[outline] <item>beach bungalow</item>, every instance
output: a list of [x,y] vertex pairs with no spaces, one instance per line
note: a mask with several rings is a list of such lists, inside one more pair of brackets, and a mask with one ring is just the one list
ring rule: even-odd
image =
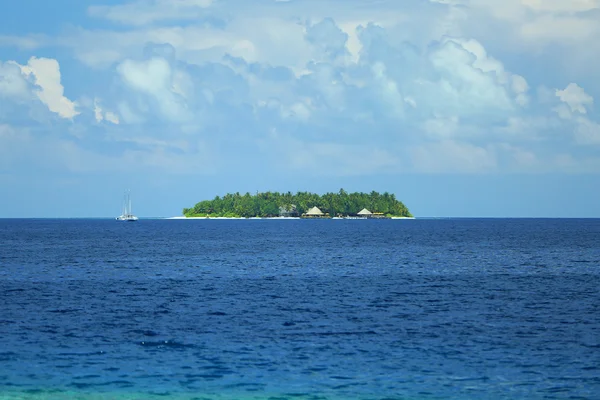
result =
[[319,208],[315,206],[302,215],[303,218],[329,218],[328,214],[322,212]]
[[307,211],[306,214],[307,216],[311,216],[315,217],[319,216],[323,216],[324,214],[319,208],[315,206]]
[[369,218],[372,214],[368,209],[364,208],[356,215],[363,217]]

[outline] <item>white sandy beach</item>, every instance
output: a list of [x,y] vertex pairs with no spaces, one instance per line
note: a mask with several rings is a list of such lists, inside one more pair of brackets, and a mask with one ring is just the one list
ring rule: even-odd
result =
[[281,220],[302,219],[297,217],[270,217],[272,218],[252,217],[248,218],[242,217],[193,217],[177,216],[175,217],[169,217],[164,219],[175,220],[251,220],[255,219],[266,220]]
[[[297,217],[268,217],[270,218],[256,217],[245,218],[243,217],[193,217],[177,216],[164,218],[170,220],[298,220],[303,218]],[[391,219],[402,219],[400,220],[409,219],[416,219],[413,217],[391,217]],[[334,219],[348,219],[346,218],[341,218],[335,217]],[[360,219],[359,217],[354,219]]]

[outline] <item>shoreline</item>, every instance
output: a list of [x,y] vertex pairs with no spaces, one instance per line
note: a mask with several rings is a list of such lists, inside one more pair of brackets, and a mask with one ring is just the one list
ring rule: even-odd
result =
[[[163,219],[170,220],[293,220],[310,219],[312,218],[290,217],[228,217],[195,217],[176,216],[172,217],[167,217]],[[325,219],[348,220],[367,220],[370,218],[343,218],[336,217],[332,218],[314,218],[317,219]],[[413,220],[417,218],[413,217],[391,217],[385,219],[402,220]]]

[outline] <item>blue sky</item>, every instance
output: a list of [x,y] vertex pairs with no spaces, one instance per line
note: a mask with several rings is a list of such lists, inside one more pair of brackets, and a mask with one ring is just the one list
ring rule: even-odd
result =
[[600,217],[600,115],[596,101],[600,96],[600,40],[600,0],[285,0],[108,0],[44,2],[29,0],[2,4],[0,28],[0,217],[98,217],[118,215],[123,191],[131,188],[135,213],[141,216],[172,216],[201,200],[230,192],[283,191],[393,191],[418,216]]

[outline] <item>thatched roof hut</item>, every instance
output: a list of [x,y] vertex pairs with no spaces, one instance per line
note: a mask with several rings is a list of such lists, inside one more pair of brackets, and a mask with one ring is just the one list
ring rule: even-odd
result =
[[365,208],[363,208],[359,213],[358,211],[358,215],[363,216],[369,216],[373,214],[368,210]]
[[324,214],[319,208],[315,206],[306,212],[306,215],[309,216],[323,216]]

